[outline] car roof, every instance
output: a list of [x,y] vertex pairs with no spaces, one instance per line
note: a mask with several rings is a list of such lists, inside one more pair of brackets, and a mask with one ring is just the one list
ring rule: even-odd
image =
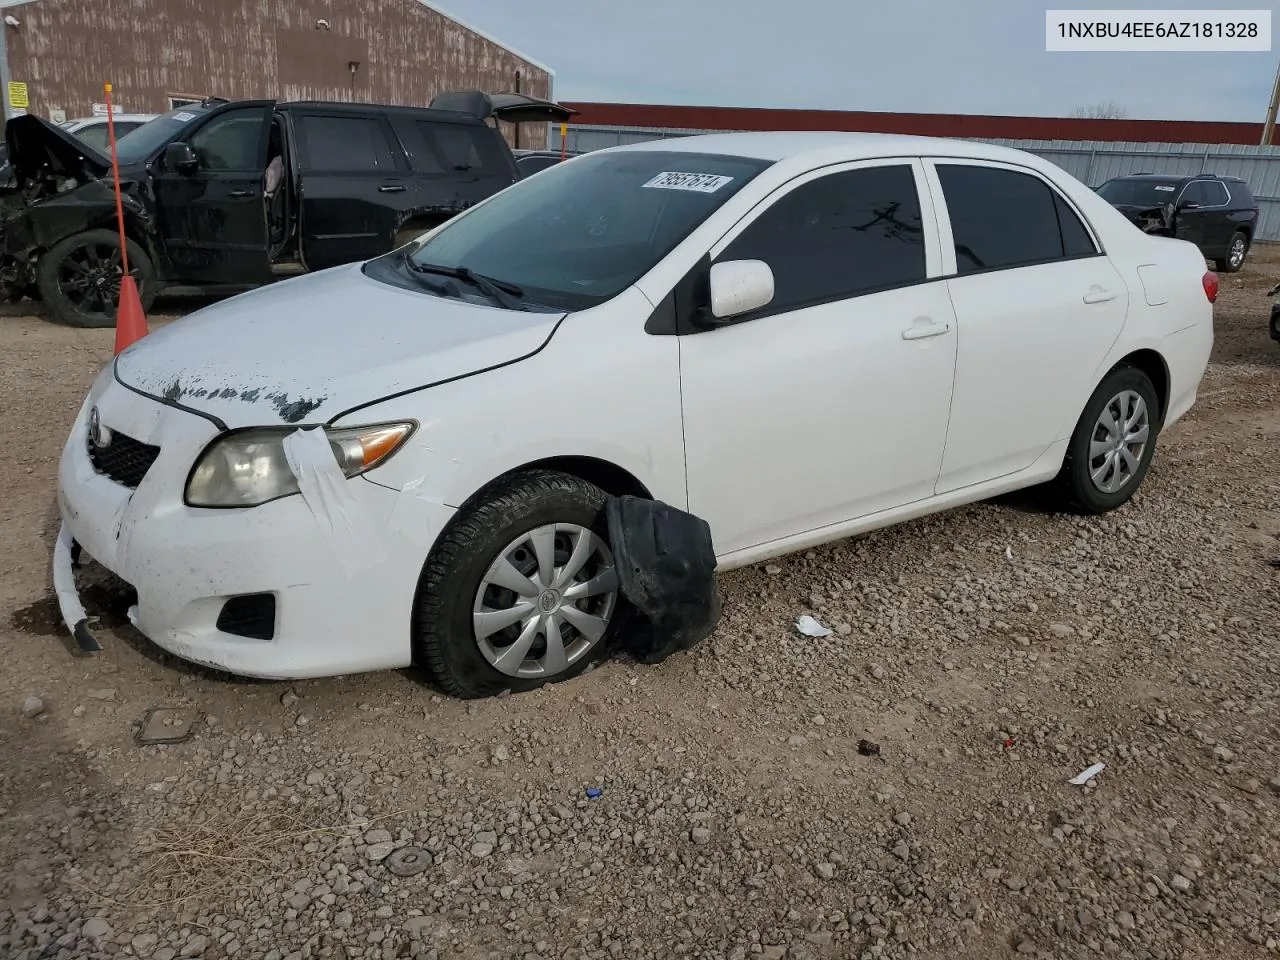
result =
[[[135,121],[139,120],[148,121],[156,118],[159,115],[151,114],[135,114],[121,113],[114,115],[114,121]],[[72,118],[64,122],[67,126],[94,123],[107,123],[107,117],[103,116],[93,116],[89,117]]]
[[303,101],[284,101],[277,103],[277,109],[322,109],[327,112],[361,114],[373,111],[395,114],[406,114],[446,122],[486,126],[483,120],[473,115],[460,112],[435,109],[425,107],[332,101]]
[[1047,162],[1021,150],[976,141],[880,133],[778,131],[697,135],[648,141],[608,148],[612,151],[654,151],[726,155],[775,162],[791,159],[836,162],[885,157],[926,155],[1008,162],[1027,165],[1029,160],[1038,167]]

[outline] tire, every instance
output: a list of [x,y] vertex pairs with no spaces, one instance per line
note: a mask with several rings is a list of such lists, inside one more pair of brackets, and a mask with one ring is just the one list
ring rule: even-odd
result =
[[[58,242],[40,258],[36,271],[36,282],[42,298],[55,320],[70,326],[85,328],[108,328],[114,326],[122,270],[119,261],[119,236],[114,230],[98,229],[73,235]],[[141,245],[129,239],[128,254],[130,270],[138,286],[144,312],[151,308],[158,292],[158,284],[153,263]],[[83,295],[76,288],[77,277],[89,276]]]
[[[509,609],[519,601],[515,592],[485,582],[494,564],[505,555],[515,567],[541,581],[532,541],[516,545],[531,532],[554,524],[589,532],[595,552],[578,577],[590,578],[613,570],[604,510],[607,495],[594,485],[568,474],[532,469],[494,483],[460,511],[433,548],[419,581],[413,628],[414,663],[427,668],[438,685],[450,695],[468,700],[507,691],[521,692],[574,677],[608,654],[630,613],[613,577],[613,592],[558,606],[557,612],[580,604],[609,623],[595,640],[580,632],[575,624],[588,622],[584,617],[559,615],[566,657],[560,664],[547,662],[548,648],[541,604],[557,602],[551,591],[528,592],[528,618],[491,633],[484,641],[478,638],[473,617],[483,600],[484,611]],[[493,658],[512,649],[529,620],[537,621],[528,655],[519,663],[517,676],[509,663],[499,670]],[[579,535],[569,529],[555,536],[555,569],[559,573]]]
[[[1153,458],[1163,414],[1155,388],[1148,376],[1138,368],[1125,365],[1116,368],[1104,378],[1088,402],[1070,439],[1063,466],[1054,485],[1060,506],[1078,513],[1098,515],[1117,509],[1133,496],[1145,478]],[[1140,398],[1145,410],[1146,435],[1135,457],[1135,441],[1126,445],[1130,460],[1137,466],[1125,468],[1121,459],[1119,478],[1108,472],[1101,476],[1101,483],[1096,483],[1092,475],[1095,464],[1091,462],[1091,447],[1097,435],[1101,439],[1108,432],[1102,422],[1104,410],[1110,407],[1113,411],[1123,401],[1131,414],[1134,410],[1133,397]],[[1106,489],[1110,479],[1124,480],[1116,489]],[[1101,455],[1096,466],[1104,466],[1107,462]]]
[[1224,273],[1234,273],[1239,271],[1242,267],[1250,247],[1249,236],[1243,231],[1235,231],[1228,246],[1227,254],[1222,258],[1215,258],[1214,262],[1217,272]]

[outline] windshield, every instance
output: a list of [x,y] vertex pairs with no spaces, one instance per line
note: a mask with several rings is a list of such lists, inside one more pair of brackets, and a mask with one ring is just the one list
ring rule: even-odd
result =
[[589,154],[551,167],[502,191],[483,205],[449,222],[408,256],[418,266],[466,269],[520,287],[529,302],[573,310],[584,309],[616,296],[641,277],[770,162],[745,158],[664,151],[624,151]]
[[117,153],[121,164],[141,162],[179,133],[193,120],[207,112],[207,109],[196,106],[186,106],[161,115],[153,120],[140,126],[117,140]]
[[1153,207],[1172,202],[1177,194],[1179,185],[1177,181],[1172,182],[1155,180],[1115,179],[1104,183],[1097,191],[1102,198],[1113,204],[1131,205]]

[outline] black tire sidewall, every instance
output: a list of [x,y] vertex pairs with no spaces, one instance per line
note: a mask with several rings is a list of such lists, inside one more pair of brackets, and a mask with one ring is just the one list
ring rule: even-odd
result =
[[[1087,513],[1099,514],[1115,510],[1132,498],[1143,483],[1153,461],[1164,414],[1155,388],[1149,377],[1136,367],[1126,366],[1115,370],[1106,377],[1092,395],[1079,420],[1069,443],[1064,478],[1074,504]],[[1089,448],[1097,421],[1104,407],[1118,394],[1126,390],[1133,390],[1141,395],[1148,408],[1149,424],[1149,438],[1135,477],[1120,490],[1110,494],[1099,491],[1092,482],[1089,469]]]
[[[433,551],[433,559],[451,561],[443,571],[429,559],[419,588],[414,629],[415,660],[430,669],[449,692],[465,698],[488,696],[507,690],[519,693],[573,678],[610,653],[630,612],[620,592],[610,626],[602,640],[564,672],[552,678],[517,678],[501,673],[486,660],[474,638],[472,619],[474,600],[482,578],[500,551],[523,533],[549,523],[571,523],[590,528],[607,543],[606,494],[589,483],[561,474],[556,485],[548,490],[544,474],[508,485],[501,499],[476,504],[457,519],[470,522],[464,530],[451,524]],[[513,497],[524,502],[514,510],[505,501]]]
[[[113,231],[100,229],[75,234],[58,242],[40,258],[36,270],[36,285],[46,306],[56,320],[67,325],[82,328],[109,328],[115,326],[115,317],[103,314],[89,314],[78,309],[61,291],[58,281],[58,269],[68,253],[85,242],[108,243],[115,248],[119,249],[119,234]],[[154,266],[146,251],[135,240],[127,239],[127,247],[131,270],[137,272],[141,278],[139,291],[144,311],[151,307],[158,292]]]

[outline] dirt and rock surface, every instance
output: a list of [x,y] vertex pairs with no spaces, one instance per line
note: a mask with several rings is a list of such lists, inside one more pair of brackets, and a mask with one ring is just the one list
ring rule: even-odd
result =
[[[1144,491],[1127,508],[1099,520],[1049,515],[1025,495],[963,509],[724,576],[725,616],[717,635],[695,650],[652,668],[617,659],[572,682],[532,694],[470,703],[449,700],[407,671],[293,684],[248,682],[192,668],[157,652],[126,624],[127,599],[109,581],[89,586],[85,602],[104,624],[107,648],[93,659],[70,656],[48,590],[56,463],[68,423],[111,345],[111,331],[70,331],[12,309],[0,322],[0,434],[6,451],[0,521],[8,568],[0,593],[0,956],[8,958],[578,958],[1129,957],[1174,960],[1276,957],[1280,948],[1280,346],[1266,339],[1267,287],[1280,277],[1280,250],[1258,250],[1242,275],[1223,277],[1214,359],[1194,413],[1166,434]],[[192,737],[179,745],[139,746],[134,737],[149,707],[179,709],[148,727]],[[824,640],[799,636],[793,622],[808,612],[835,630]],[[1107,769],[1085,787],[1067,781],[1096,761]]]

